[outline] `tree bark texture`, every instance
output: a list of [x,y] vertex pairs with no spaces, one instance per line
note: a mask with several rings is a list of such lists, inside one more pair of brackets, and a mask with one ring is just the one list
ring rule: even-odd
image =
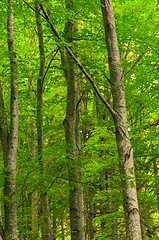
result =
[[8,44],[8,48],[10,63],[10,68],[11,76],[10,74],[11,86],[10,111],[10,128],[8,132],[8,130],[4,104],[2,92],[2,88],[0,85],[0,134],[3,152],[4,164],[4,170],[5,174],[4,179],[4,213],[5,217],[4,226],[4,232],[5,240],[18,240],[17,233],[17,225],[16,202],[16,161],[18,138],[18,85],[17,87],[18,79],[18,72],[17,61],[14,42],[14,22],[12,2],[11,0],[8,0],[8,15],[7,22]]
[[[66,81],[67,81],[67,96],[66,117],[64,123],[65,132],[66,146],[68,165],[68,170],[70,189],[70,197],[69,195],[70,203],[70,214],[71,236],[71,240],[85,240],[84,227],[84,215],[83,196],[83,192],[81,184],[79,183],[81,178],[81,172],[79,160],[80,152],[80,136],[79,125],[78,102],[78,84],[77,79],[76,66],[74,62],[68,53],[69,52],[64,52],[63,59],[63,63]],[[72,43],[73,48],[73,35],[76,30],[76,23],[69,19],[68,18],[65,27],[65,34],[67,43]],[[66,7],[67,11],[72,11],[73,7],[73,1],[68,0],[66,3]]]
[[120,163],[120,169],[122,176],[123,197],[124,203],[124,208],[126,220],[127,239],[132,240],[142,240],[140,218],[138,204],[136,185],[135,174],[134,169],[133,150],[128,136],[127,115],[124,87],[124,73],[121,67],[120,57],[117,38],[116,30],[115,26],[113,8],[111,0],[101,0],[102,12],[105,30],[106,45],[108,53],[108,59],[110,74],[110,79],[111,87],[113,102],[113,108],[115,112],[113,116],[115,125],[116,133],[116,140],[117,144]]
[[[42,175],[46,175],[45,174],[44,168],[45,168],[43,152],[44,145],[43,128],[43,84],[45,73],[45,55],[43,37],[43,31],[41,22],[40,17],[40,11],[39,4],[35,2],[36,16],[36,20],[38,36],[39,46],[40,63],[38,80],[37,81],[37,128],[38,148],[38,158],[41,169],[41,170]],[[41,200],[42,220],[43,218],[42,225],[42,239],[45,240],[51,240],[52,238],[50,221],[49,212],[49,204],[48,197],[47,193],[42,193],[41,196]],[[45,181],[43,184],[43,189],[40,190],[43,192],[45,188]]]
[[66,230],[64,218],[63,220],[62,218],[61,223],[62,236],[62,240],[67,240],[66,234]]

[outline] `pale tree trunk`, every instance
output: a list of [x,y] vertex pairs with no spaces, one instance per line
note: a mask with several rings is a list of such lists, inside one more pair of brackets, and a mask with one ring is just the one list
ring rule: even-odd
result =
[[[63,56],[63,65],[65,68],[65,76],[67,83],[67,100],[66,113],[66,117],[64,121],[65,134],[66,144],[67,157],[68,161],[68,170],[70,189],[70,194],[69,198],[70,204],[70,216],[71,236],[71,240],[85,240],[84,227],[84,213],[83,196],[83,192],[81,184],[79,183],[81,180],[81,171],[79,159],[80,153],[80,137],[79,126],[78,103],[78,86],[76,68],[75,64],[69,54],[66,51]],[[72,20],[68,19],[65,26],[66,41],[73,44],[73,35],[76,30],[76,24]],[[66,9],[69,11],[73,11],[73,1],[68,0],[66,3]]]
[[67,240],[66,233],[66,228],[64,219],[62,219],[61,222],[62,238],[62,240]]
[[8,43],[8,48],[10,61],[11,77],[10,76],[11,82],[11,87],[10,110],[10,129],[8,132],[6,116],[5,111],[1,85],[0,88],[0,134],[3,151],[5,176],[4,179],[4,215],[5,213],[4,230],[5,240],[18,240],[17,233],[17,225],[16,202],[16,157],[17,153],[18,135],[18,89],[17,85],[18,81],[18,75],[17,62],[15,50],[14,39],[14,19],[13,14],[12,1],[8,0],[8,19],[7,23]]
[[134,169],[133,150],[128,136],[127,115],[124,87],[124,75],[123,71],[121,67],[120,57],[117,38],[115,26],[113,8],[111,0],[101,0],[103,18],[105,30],[106,45],[108,53],[108,59],[110,74],[110,79],[111,87],[113,102],[113,108],[115,112],[113,116],[115,125],[116,133],[116,140],[117,144],[120,163],[120,169],[122,176],[122,182],[124,205],[124,209],[126,221],[126,225],[127,239],[132,240],[142,240],[140,219],[138,203],[136,185],[135,174]]
[[[37,28],[39,45],[40,63],[38,80],[37,81],[37,128],[38,148],[38,158],[41,169],[41,174],[45,176],[45,168],[43,152],[44,145],[43,128],[43,85],[45,74],[45,56],[43,38],[43,31],[42,26],[40,20],[40,11],[39,4],[35,2],[36,16]],[[49,208],[49,204],[48,197],[47,193],[42,193],[45,192],[45,182],[43,182],[41,198],[41,202],[42,218],[43,219],[42,224],[42,239],[45,240],[52,240],[51,227],[49,213],[50,213]]]

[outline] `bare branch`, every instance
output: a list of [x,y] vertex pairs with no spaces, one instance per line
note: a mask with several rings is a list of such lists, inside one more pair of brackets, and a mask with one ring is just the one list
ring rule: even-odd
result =
[[51,64],[59,50],[59,47],[57,47],[54,51],[54,55],[51,59],[47,67],[42,80],[42,84],[43,84],[48,71],[51,65]]

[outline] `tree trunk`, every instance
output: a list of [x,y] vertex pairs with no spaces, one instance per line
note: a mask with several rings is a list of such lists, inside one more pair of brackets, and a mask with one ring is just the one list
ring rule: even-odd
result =
[[8,48],[10,61],[11,77],[10,76],[11,82],[11,87],[10,110],[10,131],[8,131],[7,125],[7,121],[5,111],[1,85],[0,88],[0,134],[3,151],[5,176],[4,177],[4,215],[5,213],[4,230],[5,240],[18,240],[17,233],[17,225],[16,202],[16,157],[17,153],[18,135],[18,89],[17,85],[18,81],[18,72],[16,55],[14,41],[14,22],[12,2],[11,0],[8,0],[8,18],[7,22],[8,44]]
[[[63,65],[65,68],[64,73],[65,71],[65,76],[67,83],[67,96],[66,117],[64,123],[65,133],[67,157],[68,161],[68,170],[70,189],[70,194],[69,198],[70,204],[70,214],[71,236],[71,240],[85,240],[84,227],[84,213],[83,196],[83,192],[81,184],[79,183],[81,179],[81,170],[79,161],[80,151],[80,137],[79,126],[78,103],[78,88],[76,68],[75,63],[67,52],[65,52],[63,58]],[[66,41],[73,44],[73,35],[76,30],[76,24],[72,20],[68,19],[65,26]],[[73,11],[73,1],[68,0],[66,3],[66,9],[69,11]]]
[[66,230],[64,218],[63,220],[62,218],[61,223],[62,236],[62,240],[67,240],[66,234]]
[[124,203],[124,208],[126,220],[126,225],[127,239],[132,240],[142,240],[141,231],[140,217],[139,212],[136,185],[135,174],[134,169],[133,150],[128,136],[127,115],[125,98],[124,85],[124,75],[123,71],[121,67],[120,57],[117,38],[115,26],[113,8],[111,0],[101,0],[103,20],[104,22],[105,31],[106,45],[108,53],[108,59],[110,74],[110,79],[111,87],[113,102],[113,108],[115,112],[113,116],[115,125],[116,133],[116,140],[117,144],[120,163],[120,169],[122,176],[123,197]]
[[[43,38],[43,31],[42,26],[40,20],[40,11],[39,4],[35,2],[36,16],[37,29],[38,35],[39,47],[40,61],[39,74],[37,82],[37,127],[38,147],[38,158],[41,169],[41,172],[44,177],[45,172],[44,168],[45,168],[43,152],[44,145],[43,130],[43,84],[45,72],[45,56]],[[43,193],[45,189],[45,180],[43,183],[43,188],[41,189],[42,193],[41,196],[41,200],[42,220],[43,218],[42,225],[42,239],[45,240],[51,240],[52,238],[50,221],[49,212],[49,204],[48,197],[47,193]]]

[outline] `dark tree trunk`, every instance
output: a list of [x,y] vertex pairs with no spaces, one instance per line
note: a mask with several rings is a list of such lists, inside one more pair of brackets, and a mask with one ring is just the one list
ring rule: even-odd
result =
[[[41,169],[41,172],[44,177],[45,175],[45,168],[43,150],[44,146],[43,125],[43,84],[45,73],[45,55],[44,48],[43,35],[43,31],[40,18],[40,8],[38,3],[35,3],[36,15],[37,30],[38,34],[39,47],[40,61],[39,74],[37,82],[37,126],[38,154],[38,158]],[[46,192],[45,194],[45,180],[43,183],[43,187],[41,190],[42,194],[41,195],[41,200],[42,220],[43,218],[42,227],[42,239],[45,240],[51,240],[52,238],[50,221],[49,212],[49,205],[48,196]]]

